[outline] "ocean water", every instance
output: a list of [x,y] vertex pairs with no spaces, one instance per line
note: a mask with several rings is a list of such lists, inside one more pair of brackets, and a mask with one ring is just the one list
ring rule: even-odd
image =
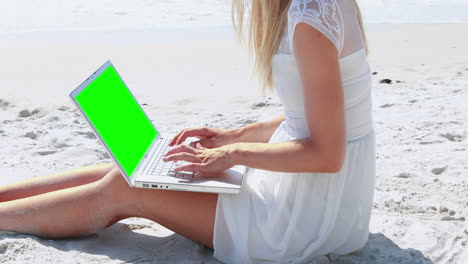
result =
[[[230,10],[231,0],[75,0],[71,1],[55,0],[0,0],[0,33],[7,33],[37,31],[43,31],[121,29],[127,30],[138,29],[193,28],[205,28],[231,25]],[[357,0],[360,4],[366,22],[451,22],[468,21],[468,1],[464,0]]]
[[468,22],[468,1],[464,0],[358,0],[363,15],[366,22],[393,22],[400,23],[441,22]]
[[118,29],[122,30],[199,27],[205,27],[226,25],[230,24],[230,0],[75,0],[71,1],[55,0],[0,0],[0,32],[17,32],[50,30],[54,31],[71,30],[99,30]]

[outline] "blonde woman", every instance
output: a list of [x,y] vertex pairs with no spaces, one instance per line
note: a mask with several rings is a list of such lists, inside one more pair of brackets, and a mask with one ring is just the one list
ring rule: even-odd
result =
[[[229,195],[138,189],[130,188],[113,164],[96,165],[32,179],[0,188],[0,229],[9,230],[55,238],[81,236],[98,231],[122,219],[133,216],[151,219],[176,232],[213,248],[215,257],[226,263],[302,263],[328,253],[345,254],[362,248],[367,240],[375,177],[375,140],[372,124],[370,87],[371,73],[366,57],[366,44],[358,5],[352,0],[233,0],[233,16],[237,32],[243,37],[243,17],[248,16],[247,42],[255,57],[255,69],[264,87],[275,89],[284,106],[284,113],[271,121],[251,124],[237,129],[223,129],[206,127],[185,129],[171,141],[173,148],[165,155],[166,161],[186,160],[191,163],[177,169],[214,172],[239,164],[251,167],[241,195]],[[198,137],[199,141],[191,145],[180,144],[188,137]]]

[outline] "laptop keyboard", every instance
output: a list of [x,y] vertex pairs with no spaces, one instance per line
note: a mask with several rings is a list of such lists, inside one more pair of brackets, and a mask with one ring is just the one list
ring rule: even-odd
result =
[[190,163],[185,161],[169,162],[163,162],[162,157],[167,151],[168,145],[170,140],[166,138],[162,138],[160,143],[156,151],[155,156],[151,162],[149,169],[149,175],[159,175],[170,176],[185,179],[190,179],[194,177],[194,172],[183,171],[179,172],[174,172],[173,167]]

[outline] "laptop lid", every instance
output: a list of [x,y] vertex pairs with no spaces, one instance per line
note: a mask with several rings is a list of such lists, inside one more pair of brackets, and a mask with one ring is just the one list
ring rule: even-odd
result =
[[136,169],[143,158],[149,149],[154,140],[158,138],[159,133],[153,125],[110,61],[108,61],[102,66],[70,94],[71,98],[88,122],[104,145],[130,185]]

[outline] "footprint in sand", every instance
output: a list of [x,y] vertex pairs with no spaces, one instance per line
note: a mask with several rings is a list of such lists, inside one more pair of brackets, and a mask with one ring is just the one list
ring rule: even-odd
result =
[[460,142],[464,140],[465,136],[466,135],[462,135],[451,132],[447,132],[449,133],[441,134],[440,135],[440,136],[449,140],[449,141],[456,142]]
[[125,227],[129,230],[138,230],[148,228],[152,228],[152,226],[148,224],[126,224]]
[[36,108],[32,110],[31,113],[33,115],[37,115],[35,116],[41,117],[45,116],[47,114],[46,110],[45,110],[42,108]]
[[45,156],[57,153],[57,150],[44,150],[35,152],[37,154],[41,156]]
[[30,117],[34,115],[38,116],[36,117],[41,117],[47,114],[44,109],[38,108],[36,108],[31,111],[27,109],[24,109],[19,112],[18,111],[18,116],[22,118],[25,118]]
[[52,145],[53,147],[57,149],[61,149],[73,146],[65,143],[56,143]]
[[246,118],[242,118],[238,120],[239,121],[235,123],[242,125],[246,125],[257,122],[257,120]]
[[86,132],[78,131],[76,132],[78,135],[82,135],[86,137],[87,138],[91,139],[95,139],[96,137],[94,133],[92,132]]
[[260,102],[256,103],[251,106],[251,109],[258,109],[260,108],[269,106],[269,102],[265,101],[264,102]]
[[70,110],[70,107],[68,106],[59,106],[57,109],[61,111],[66,111]]
[[427,145],[436,144],[443,143],[443,141],[441,140],[435,140],[433,141],[422,141],[418,143],[421,145]]
[[465,217],[459,217],[447,216],[443,216],[442,218],[441,216],[441,221],[465,221]]
[[0,108],[6,108],[12,105],[11,104],[11,103],[5,100],[0,98]]
[[394,177],[401,178],[410,178],[411,176],[410,174],[406,172],[403,172],[399,174]]
[[22,136],[24,137],[31,138],[29,139],[35,140],[38,136],[37,134],[32,131],[31,131],[29,132],[28,132],[24,135]]
[[54,115],[55,116],[49,116],[46,120],[46,122],[55,122],[60,121],[60,118],[59,117]]
[[441,213],[445,213],[449,211],[449,209],[448,208],[444,206],[440,206],[439,208],[439,212]]
[[97,150],[93,150],[99,154],[99,155],[98,159],[101,160],[109,159],[110,157],[110,155],[105,151],[98,150],[96,149]]
[[381,105],[380,108],[388,108],[394,106],[394,104],[383,104],[385,105]]
[[443,167],[434,168],[430,171],[434,174],[437,175],[443,174],[442,173],[447,170],[448,166],[449,165],[447,165]]
[[[63,142],[59,142],[59,139],[57,138],[52,138],[49,142],[49,146],[51,146],[56,149],[61,149],[69,147],[71,147],[72,146]],[[65,140],[65,141],[69,141],[70,139],[68,138],[66,139]]]

